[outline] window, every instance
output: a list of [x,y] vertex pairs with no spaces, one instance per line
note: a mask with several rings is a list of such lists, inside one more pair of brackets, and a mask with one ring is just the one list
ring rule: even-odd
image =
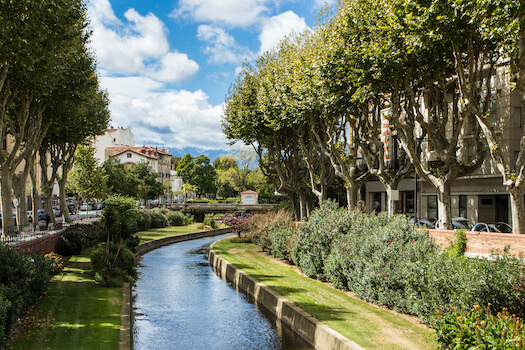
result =
[[127,158],[132,158],[132,154],[131,153],[127,153]]
[[427,216],[430,218],[438,218],[438,204],[437,197],[436,195],[432,195],[427,197]]
[[481,205],[485,205],[489,206],[490,204],[490,207],[493,203],[493,200],[489,198],[487,199],[481,199]]
[[467,218],[467,196],[465,195],[460,195],[459,198],[459,211],[458,216],[460,217]]

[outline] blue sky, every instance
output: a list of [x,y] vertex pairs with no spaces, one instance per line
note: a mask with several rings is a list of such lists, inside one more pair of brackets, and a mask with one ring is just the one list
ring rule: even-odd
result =
[[252,62],[263,52],[275,46],[280,40],[293,31],[299,32],[316,26],[316,16],[325,0],[296,0],[89,0],[87,4],[93,32],[91,46],[97,58],[102,87],[108,91],[111,103],[112,127],[128,127],[134,132],[136,145],[164,146],[175,155],[189,153],[193,155],[227,153],[229,148],[220,128],[224,99],[240,67],[245,60]]

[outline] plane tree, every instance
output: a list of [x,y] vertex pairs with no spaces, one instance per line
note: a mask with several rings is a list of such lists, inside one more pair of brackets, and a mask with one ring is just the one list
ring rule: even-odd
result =
[[500,91],[508,92],[510,101],[515,91],[520,97],[522,111],[525,107],[525,16],[523,6],[518,0],[506,1],[497,0],[476,2],[462,0],[453,2],[447,1],[437,3],[431,6],[421,1],[414,2],[420,8],[416,18],[420,25],[425,26],[440,40],[452,49],[454,73],[457,77],[460,101],[469,112],[473,114],[483,133],[496,168],[502,176],[504,184],[509,192],[512,217],[512,226],[515,233],[525,233],[525,130],[519,136],[519,147],[516,157],[510,147],[510,138],[506,130],[514,129],[512,123],[516,118],[521,119],[519,112],[510,111],[504,116],[497,112],[497,102],[504,97]]
[[[81,0],[53,0],[37,1],[22,0],[18,1],[0,1],[0,19],[1,23],[0,38],[1,45],[0,50],[0,134],[2,141],[0,152],[0,183],[2,212],[11,213],[12,201],[13,179],[19,168],[26,169],[31,166],[31,161],[51,123],[51,119],[44,117],[44,112],[50,100],[50,95],[57,85],[67,64],[67,49],[73,40],[84,35],[85,23],[85,8]],[[4,226],[11,226],[14,224],[12,215],[4,215]],[[20,186],[23,177],[28,175],[22,174],[16,181]]]
[[454,59],[449,46],[430,35],[426,29],[411,21],[415,9],[410,6],[410,2],[396,1],[374,1],[350,0],[345,3],[342,13],[354,31],[346,37],[347,44],[357,50],[360,58],[355,63],[362,73],[362,82],[377,86],[387,102],[385,106],[389,122],[396,132],[400,142],[419,175],[433,186],[437,192],[439,220],[444,228],[452,229],[451,210],[451,186],[455,180],[472,173],[480,167],[486,156],[486,148],[480,135],[480,129],[474,122],[473,115],[459,102],[457,81],[451,78],[454,72],[449,62]]

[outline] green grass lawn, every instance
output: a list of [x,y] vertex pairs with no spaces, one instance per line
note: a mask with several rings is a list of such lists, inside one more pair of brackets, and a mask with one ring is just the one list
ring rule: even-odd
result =
[[214,244],[214,249],[220,256],[279,293],[284,297],[343,335],[369,350],[376,349],[380,350],[391,349],[435,349],[437,346],[432,335],[432,330],[423,325],[414,318],[408,317],[364,302],[350,295],[319,282],[305,277],[289,266],[272,261],[268,255],[261,252],[261,248],[253,244],[237,244],[231,243],[230,239],[224,239]]
[[140,244],[148,241],[166,237],[171,236],[178,235],[195,232],[202,231],[203,229],[198,227],[203,224],[194,223],[194,224],[183,226],[173,226],[162,228],[150,229],[146,231],[138,232],[136,235],[140,237]]
[[90,272],[91,267],[89,258],[81,256],[73,256],[66,264],[64,271],[60,274],[54,277],[46,295],[29,313],[29,317],[22,320],[23,327],[13,342],[8,345],[8,349],[118,349],[120,332],[122,299],[122,288],[107,288],[97,287]]

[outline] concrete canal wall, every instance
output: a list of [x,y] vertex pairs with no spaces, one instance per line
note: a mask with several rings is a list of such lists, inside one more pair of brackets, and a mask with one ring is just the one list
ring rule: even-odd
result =
[[245,273],[217,255],[211,247],[209,255],[209,261],[216,274],[234,286],[236,290],[242,292],[269,311],[317,349],[322,350],[364,350],[360,346],[343,336],[290,302],[269,288],[261,284]]
[[185,234],[167,237],[146,242],[139,245],[136,250],[136,255],[142,255],[148,252],[167,245],[180,242],[202,238],[215,236],[224,234],[232,232],[232,228],[222,228],[224,229],[219,229]]

